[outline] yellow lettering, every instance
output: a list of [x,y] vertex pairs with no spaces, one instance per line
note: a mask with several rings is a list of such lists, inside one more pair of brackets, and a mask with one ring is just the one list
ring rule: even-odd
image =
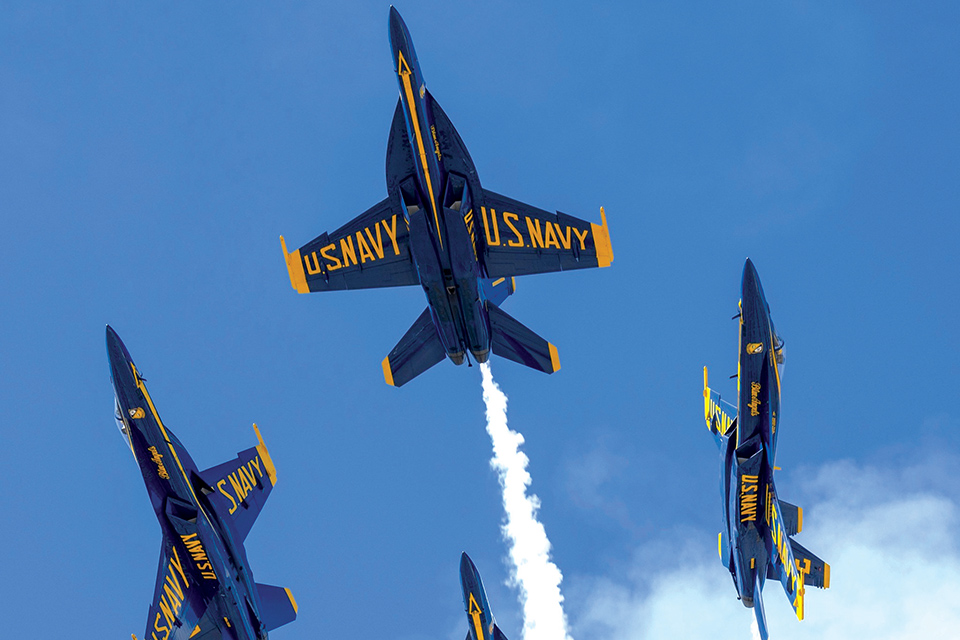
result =
[[331,244],[322,248],[320,252],[322,257],[327,260],[326,267],[327,271],[332,271],[340,269],[343,266],[338,257],[329,253],[331,251],[336,249],[336,244]]
[[568,250],[571,249],[571,227],[569,226],[566,227],[566,235],[564,236],[559,223],[553,223],[556,227],[557,235],[564,249]]
[[360,230],[355,233],[357,240],[357,245],[360,255],[361,263],[365,263],[367,260],[374,261],[375,257]]
[[251,461],[251,465],[252,463],[256,469],[258,473],[260,478],[264,477],[263,476],[263,473],[261,469],[259,456],[257,456]]
[[374,240],[373,234],[369,227],[364,229],[369,241],[370,245],[376,254],[376,259],[382,259],[384,256],[383,243],[379,223],[373,227],[376,231],[376,240]]
[[184,588],[189,588],[189,583],[182,568],[182,564],[180,560],[175,546],[171,546],[172,551],[173,555],[169,563],[178,571],[181,576],[183,580]]
[[169,627],[160,625],[161,619],[161,614],[158,612],[155,619],[154,628],[157,631],[166,632],[161,638],[157,638],[156,634],[154,631],[153,635],[156,640],[166,640],[169,636],[170,631]]
[[217,483],[217,487],[220,493],[229,499],[232,505],[229,511],[230,514],[234,513],[238,506],[232,495],[228,493],[225,489],[226,484],[226,480],[221,480]]
[[249,494],[252,490],[255,483],[251,483],[247,475],[247,471],[245,467],[240,467],[237,472],[242,484],[243,488],[245,492],[244,497]]
[[239,501],[242,502],[245,500],[247,493],[244,489],[240,481],[237,477],[237,472],[228,475],[228,478]]
[[384,228],[384,229],[391,241],[396,255],[400,255],[397,239],[396,224],[397,215],[395,213],[392,217],[392,228],[387,226],[386,220],[380,221]]
[[347,236],[340,240],[340,247],[343,258],[343,266],[348,268],[351,264],[351,260],[354,265],[359,264],[357,258],[352,236]]
[[581,251],[585,251],[585,240],[589,232],[588,230],[584,229],[581,235],[581,230],[573,226],[573,231],[577,238],[580,244]]
[[492,238],[490,228],[488,225],[487,212],[485,207],[481,207],[481,214],[487,242],[487,246],[499,246],[500,240],[497,218],[495,210],[491,209],[491,213],[493,233],[493,237]]
[[180,601],[183,601],[183,590],[180,585],[180,584],[175,575],[171,574],[164,579],[166,583],[164,587],[165,592],[173,599]]
[[515,247],[524,247],[523,237],[517,229],[511,222],[511,218],[515,221],[519,222],[519,215],[509,212],[503,212],[504,222],[515,235],[515,240],[508,241],[508,246]]
[[[544,231],[544,247],[546,248],[552,245],[558,249],[560,248],[560,244],[556,236],[556,233],[554,229],[554,223],[550,221],[546,221]],[[529,218],[528,223],[529,225]]]
[[171,625],[176,621],[175,613],[176,609],[171,608],[171,605],[168,604],[166,600],[166,596],[162,595],[159,603],[161,611],[162,611],[167,625]]
[[[311,252],[311,254],[303,256],[303,258],[308,274],[314,275],[321,273],[321,269],[318,258],[316,252]],[[311,257],[312,259],[312,265],[311,262]]]
[[[535,248],[544,248],[544,243],[539,219],[531,220],[530,216],[525,218],[527,228],[531,241],[531,246]],[[534,225],[534,220],[536,224]]]

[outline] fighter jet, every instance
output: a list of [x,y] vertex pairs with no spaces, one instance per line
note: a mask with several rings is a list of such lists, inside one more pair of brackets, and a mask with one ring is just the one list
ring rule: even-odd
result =
[[297,605],[289,589],[255,582],[242,544],[277,480],[274,464],[255,424],[258,444],[238,454],[236,458],[201,472],[174,433],[162,422],[140,372],[114,329],[106,326],[106,345],[114,389],[117,424],[138,464],[163,534],[157,580],[144,634],[144,640],[266,640],[269,631],[296,619]]
[[780,424],[781,375],[784,362],[784,343],[775,329],[757,272],[749,258],[743,270],[739,320],[738,405],[734,406],[721,400],[719,394],[709,388],[707,370],[704,366],[704,398],[706,423],[720,450],[720,479],[724,528],[717,539],[720,558],[731,574],[739,597],[745,607],[753,607],[762,639],[768,637],[761,593],[765,579],[779,580],[800,621],[804,615],[804,586],[829,588],[830,566],[791,538],[802,530],[802,508],[779,500],[774,481],[777,442]]
[[447,357],[459,366],[471,356],[482,364],[492,353],[550,374],[561,367],[556,348],[500,309],[504,300],[516,290],[514,276],[611,265],[613,254],[605,214],[601,207],[601,226],[558,212],[554,214],[482,188],[472,160],[456,129],[426,87],[408,29],[395,8],[391,7],[388,26],[393,68],[401,92],[389,132],[386,159],[387,197],[333,233],[324,233],[292,253],[280,237],[292,287],[299,293],[395,286],[422,286],[428,306],[382,363],[386,383],[399,387]]
[[495,618],[490,610],[479,572],[467,554],[463,552],[461,556],[460,571],[460,576],[465,610],[468,618],[468,632],[465,640],[507,640],[495,622]]

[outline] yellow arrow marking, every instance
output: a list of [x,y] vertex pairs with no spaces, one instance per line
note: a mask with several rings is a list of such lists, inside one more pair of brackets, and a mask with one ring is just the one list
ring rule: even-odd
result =
[[481,616],[482,612],[472,593],[470,593],[469,602],[469,607],[468,614],[472,617],[474,626],[476,631],[476,640],[484,640],[484,635],[481,620]]
[[435,218],[439,241],[442,249],[442,239],[435,200],[427,160],[427,156],[419,127],[417,111],[410,77],[412,73],[401,51],[398,51],[398,73],[402,80],[407,101],[408,108],[411,115],[419,153]]

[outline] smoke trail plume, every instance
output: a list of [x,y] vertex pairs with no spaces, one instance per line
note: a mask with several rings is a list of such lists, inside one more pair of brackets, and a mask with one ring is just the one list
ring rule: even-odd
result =
[[507,398],[494,381],[489,363],[483,363],[481,367],[483,396],[486,407],[487,431],[491,438],[494,452],[490,465],[496,470],[501,487],[506,520],[501,528],[504,539],[508,543],[511,562],[511,584],[518,587],[524,622],[523,640],[572,640],[568,632],[567,620],[562,606],[563,597],[559,589],[563,574],[550,559],[550,544],[543,526],[536,518],[540,503],[536,495],[527,495],[526,490],[532,480],[527,470],[528,458],[519,448],[525,440],[521,434],[510,429],[507,424]]

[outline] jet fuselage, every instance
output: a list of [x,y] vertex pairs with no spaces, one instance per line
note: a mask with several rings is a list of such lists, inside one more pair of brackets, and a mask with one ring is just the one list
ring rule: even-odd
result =
[[[387,157],[387,185],[390,196],[402,203],[410,233],[410,247],[439,337],[449,358],[460,365],[469,350],[480,363],[488,359],[491,346],[490,322],[484,304],[486,298],[484,287],[490,287],[491,281],[485,277],[477,254],[475,201],[482,192],[473,162],[457,133],[444,117],[441,124],[435,112],[439,107],[427,90],[408,29],[396,9],[391,6],[389,28],[393,68],[399,82],[400,100],[408,145],[397,139],[396,131],[392,132]],[[407,179],[401,182],[412,162],[416,180]],[[444,153],[438,136],[444,136]]]
[[762,586],[767,576],[768,565],[779,551],[775,547],[770,526],[776,519],[772,518],[770,510],[779,509],[773,478],[776,449],[776,427],[780,409],[780,366],[782,359],[782,344],[776,333],[758,275],[752,262],[747,259],[742,278],[739,324],[740,328],[738,374],[738,405],[736,437],[725,442],[723,481],[727,535],[732,544],[735,583],[745,606],[753,606],[756,587]]
[[[214,619],[224,618],[230,621],[222,637],[240,640],[259,640],[267,637],[267,631],[255,617],[259,607],[258,592],[242,545],[236,544],[229,528],[221,521],[205,496],[195,463],[174,434],[163,424],[141,377],[126,348],[114,330],[108,326],[106,342],[116,400],[116,416],[121,430],[140,468],[152,504],[165,538],[174,542],[174,556],[170,562],[168,579],[179,588],[165,595],[159,609],[170,611],[175,618],[187,600],[191,589],[199,589],[205,602],[220,612]],[[169,629],[170,622],[159,615],[152,622],[155,638],[165,638],[163,628]],[[249,607],[242,604],[246,598]]]

